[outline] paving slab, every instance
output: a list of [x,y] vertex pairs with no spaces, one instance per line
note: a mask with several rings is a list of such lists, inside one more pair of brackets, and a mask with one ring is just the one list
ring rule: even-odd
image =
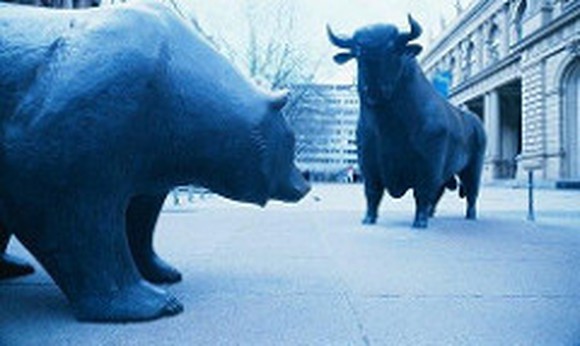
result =
[[[397,201],[385,197],[377,226],[364,226],[359,224],[365,208],[361,185],[328,185],[320,184],[298,205],[271,203],[264,209],[232,202],[213,195],[188,201],[183,195],[178,206],[169,197],[159,221],[155,240],[159,253],[183,272],[184,282],[166,288],[185,304],[185,312],[178,316],[145,323],[123,324],[101,324],[79,323],[73,318],[67,302],[48,276],[35,262],[36,274],[20,279],[0,281],[0,345],[262,345],[580,345],[580,191],[542,189],[536,192],[537,222],[527,222],[527,191],[520,189],[486,187],[482,192],[478,221],[463,220],[464,202],[451,194],[445,195],[428,230],[411,230],[414,203],[409,195]],[[19,243],[11,242],[9,253],[34,261]]]

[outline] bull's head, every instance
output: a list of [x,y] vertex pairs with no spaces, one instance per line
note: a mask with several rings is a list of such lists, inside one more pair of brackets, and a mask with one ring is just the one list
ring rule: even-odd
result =
[[421,52],[422,46],[409,43],[420,36],[422,31],[421,26],[409,15],[410,32],[401,32],[393,25],[382,24],[365,27],[357,30],[352,37],[336,36],[328,25],[327,28],[328,36],[332,44],[348,51],[339,53],[334,56],[334,61],[339,64],[343,64],[355,58],[358,65],[358,85],[361,101],[369,105],[375,105],[390,99],[409,61]]

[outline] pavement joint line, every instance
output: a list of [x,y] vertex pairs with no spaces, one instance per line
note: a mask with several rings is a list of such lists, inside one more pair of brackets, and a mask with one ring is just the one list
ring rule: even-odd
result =
[[364,299],[381,299],[388,300],[405,299],[409,300],[416,299],[424,300],[449,299],[501,299],[524,300],[546,299],[550,300],[563,299],[580,299],[580,295],[572,294],[573,295],[559,294],[500,294],[496,295],[480,294],[451,294],[447,295],[429,294],[380,294],[376,295],[360,295]]
[[343,297],[347,303],[348,306],[355,319],[358,331],[359,331],[360,335],[362,341],[365,346],[370,346],[372,345],[364,324],[360,316],[359,312],[351,298],[348,292],[343,292]]
[[313,222],[316,231],[317,231],[325,253],[331,263],[334,263],[333,268],[333,272],[337,277],[338,285],[342,288],[338,290],[341,292],[342,298],[346,301],[347,305],[350,310],[355,321],[363,345],[368,346],[372,346],[369,336],[359,312],[352,299],[349,287],[341,271],[337,269],[341,267],[340,263],[333,252],[332,252],[327,239],[328,233],[320,226],[321,219],[315,218]]
[[217,290],[215,294],[209,293],[202,293],[195,296],[205,298],[209,297],[236,298],[261,298],[265,297],[272,298],[304,297],[311,297],[315,298],[322,297],[343,297],[343,292],[314,293],[296,292],[277,293],[243,292],[234,292],[226,293],[219,291],[218,293]]

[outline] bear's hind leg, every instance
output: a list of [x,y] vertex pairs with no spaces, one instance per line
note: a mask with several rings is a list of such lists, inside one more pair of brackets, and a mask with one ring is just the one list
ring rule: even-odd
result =
[[143,195],[132,198],[126,213],[126,227],[130,250],[139,271],[144,278],[150,282],[167,284],[179,282],[182,277],[180,272],[164,261],[157,255],[153,247],[153,234],[157,220],[167,194],[160,194],[147,196]]
[[125,232],[125,219],[123,203],[95,198],[91,198],[85,195],[81,200],[74,198],[61,200],[47,211],[45,206],[36,218],[34,224],[28,224],[27,231],[18,232],[19,238],[40,262],[69,299],[77,318],[84,321],[121,322],[150,320],[165,316],[174,315],[182,311],[182,306],[173,296],[143,280],[137,270],[130,253]]

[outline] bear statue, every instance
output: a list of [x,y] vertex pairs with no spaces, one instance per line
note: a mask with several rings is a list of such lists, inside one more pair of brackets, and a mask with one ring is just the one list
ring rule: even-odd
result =
[[3,237],[14,234],[47,271],[68,299],[77,318],[86,321],[143,321],[179,313],[183,308],[176,298],[151,283],[179,281],[180,273],[157,257],[152,245],[153,229],[167,192],[177,185],[193,184],[205,187],[227,198],[264,206],[270,198],[293,203],[300,200],[310,188],[294,164],[294,135],[280,112],[287,100],[285,93],[262,92],[243,76],[192,26],[159,2],[137,1],[130,4],[75,11],[63,11],[0,3],[0,221]]

